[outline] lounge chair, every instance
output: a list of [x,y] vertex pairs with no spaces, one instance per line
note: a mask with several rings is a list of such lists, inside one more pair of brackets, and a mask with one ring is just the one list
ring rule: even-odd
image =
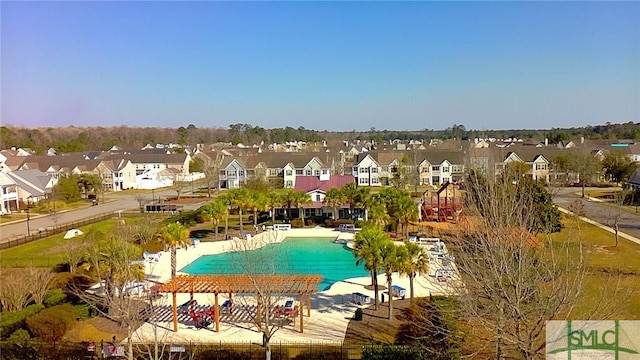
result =
[[208,325],[209,324],[205,322],[203,316],[199,314],[201,313],[196,314],[194,311],[191,311],[190,310],[189,315],[192,319],[194,322],[195,326],[197,329],[202,328],[206,328]]
[[179,310],[184,313],[186,313],[192,311],[198,304],[196,300],[192,300],[194,301],[188,301],[183,304],[179,306]]
[[221,313],[223,312],[227,312],[230,314],[232,314],[232,301],[230,300],[225,300],[223,304],[221,306]]

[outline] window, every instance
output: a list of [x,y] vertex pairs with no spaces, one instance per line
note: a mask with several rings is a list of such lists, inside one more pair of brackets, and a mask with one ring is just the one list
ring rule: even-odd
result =
[[328,170],[324,169],[323,171],[322,169],[322,174],[325,175],[329,174],[328,173]]
[[443,183],[450,182],[450,179],[447,177],[443,177],[442,180]]
[[231,177],[236,177],[236,171],[230,171],[229,173],[228,171],[228,176]]
[[226,176],[226,171],[225,170],[221,170],[220,173],[221,176]]
[[452,167],[452,171],[455,172],[463,172],[462,166],[460,165],[453,165]]
[[449,172],[449,167],[444,167],[443,165],[442,170],[442,172]]
[[359,184],[367,184],[367,180],[369,179],[362,177],[360,177],[359,180]]
[[291,176],[293,175],[293,171],[291,170],[286,170],[286,176]]
[[435,171],[440,171],[440,166],[434,166],[436,165],[432,166],[432,171],[437,172]]
[[315,176],[320,176],[320,170],[315,170]]
[[378,173],[378,168],[376,167],[372,167],[371,169],[371,173]]
[[438,176],[432,176],[432,184],[434,184],[435,185],[440,183],[440,177]]
[[372,178],[371,180],[371,184],[379,184],[379,179],[377,178]]
[[305,172],[307,176],[311,176],[312,174],[312,170],[306,170],[306,172]]
[[293,182],[290,180],[289,179],[286,183],[286,187],[293,187]]
[[316,202],[320,202],[321,200],[321,196],[320,194],[316,194],[315,199]]
[[239,176],[244,176],[244,170],[239,170]]
[[277,169],[270,169],[270,176],[277,176]]
[[296,169],[296,175],[298,176],[302,176],[303,174],[303,170],[301,169]]
[[422,170],[423,173],[428,173],[430,171],[430,167],[423,167]]
[[546,170],[547,166],[546,168],[546,164],[536,164],[536,170]]

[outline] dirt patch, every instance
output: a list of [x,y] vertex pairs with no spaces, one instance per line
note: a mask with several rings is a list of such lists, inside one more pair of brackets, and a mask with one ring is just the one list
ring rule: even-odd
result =
[[410,302],[409,298],[404,300],[393,300],[393,317],[390,321],[388,318],[388,302],[379,305],[376,311],[373,304],[363,310],[363,317],[362,321],[356,321],[352,318],[349,322],[345,336],[345,344],[353,345],[371,343],[378,343],[393,344],[400,327],[404,322],[404,312],[409,306]]
[[75,327],[65,334],[64,339],[73,342],[92,341],[96,342],[105,341],[111,341],[114,335],[116,337],[116,341],[119,342],[126,338],[126,331],[115,322],[103,317],[97,317],[78,322]]
[[198,203],[206,201],[209,198],[205,196],[201,196],[203,197],[182,197],[179,199],[175,198],[167,198],[164,203],[179,204],[189,204]]

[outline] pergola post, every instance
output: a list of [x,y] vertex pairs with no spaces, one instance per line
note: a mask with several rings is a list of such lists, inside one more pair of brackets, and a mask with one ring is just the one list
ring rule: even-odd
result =
[[310,310],[311,306],[310,293],[306,293],[307,303],[307,316],[310,317]]
[[172,300],[173,304],[172,308],[173,318],[173,324],[174,332],[177,332],[178,323],[177,320],[177,300],[176,293],[174,290],[172,293]]
[[303,333],[303,312],[304,308],[303,303],[303,295],[301,292],[299,295],[299,302],[300,306],[299,310],[300,324],[300,332]]
[[233,307],[232,294],[234,293],[230,292],[229,293],[229,315],[232,315],[233,313]]
[[214,296],[214,311],[215,331],[218,332],[219,332],[219,308],[218,293],[215,293]]

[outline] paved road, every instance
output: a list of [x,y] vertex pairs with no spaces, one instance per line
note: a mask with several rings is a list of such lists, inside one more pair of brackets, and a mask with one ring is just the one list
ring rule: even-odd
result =
[[612,204],[591,201],[586,198],[580,198],[580,189],[576,188],[562,188],[554,196],[553,201],[559,206],[569,210],[571,204],[576,201],[582,204],[585,217],[589,218],[604,225],[610,226],[615,218],[620,214],[619,230],[640,239],[640,214],[635,214],[624,211],[620,211]]
[[[139,208],[139,204],[136,198],[136,194],[109,194],[105,201],[96,206],[90,206],[85,208],[60,212],[52,216],[44,215],[32,217],[29,223],[29,228],[33,234],[39,228],[46,228],[73,222],[88,218],[105,214],[114,214],[119,211],[134,210]],[[26,220],[13,223],[3,224],[0,228],[0,243],[6,242],[19,236],[23,236],[27,234],[27,225]],[[161,197],[176,196],[175,191],[169,190],[155,191],[155,200]],[[152,193],[143,195],[151,201]]]

